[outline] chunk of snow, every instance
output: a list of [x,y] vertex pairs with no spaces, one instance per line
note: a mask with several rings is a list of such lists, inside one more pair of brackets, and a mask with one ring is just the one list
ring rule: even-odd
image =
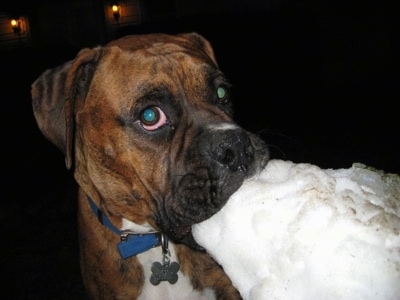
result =
[[193,236],[224,269],[244,299],[325,299],[400,299],[400,177],[357,164],[348,169],[322,169],[312,164],[296,164],[289,161],[271,160],[263,171],[255,177],[248,179],[219,212],[209,219],[193,226]]

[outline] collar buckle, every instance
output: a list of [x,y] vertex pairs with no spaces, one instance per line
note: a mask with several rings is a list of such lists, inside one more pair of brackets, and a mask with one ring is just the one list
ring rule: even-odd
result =
[[126,242],[132,238],[139,237],[143,237],[146,235],[155,235],[157,238],[158,242],[156,246],[158,246],[162,245],[163,239],[164,241],[163,235],[161,232],[157,231],[151,231],[143,233],[139,233],[130,231],[129,230],[125,230],[120,232],[120,241],[122,242]]
[[121,241],[117,245],[119,253],[123,259],[139,254],[148,250],[159,246],[163,244],[167,238],[164,234],[160,232],[138,233],[128,231],[120,232]]

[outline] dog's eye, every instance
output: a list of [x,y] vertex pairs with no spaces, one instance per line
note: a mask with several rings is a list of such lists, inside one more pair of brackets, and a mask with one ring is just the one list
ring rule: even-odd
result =
[[221,86],[217,88],[217,96],[219,100],[220,103],[226,103],[228,101],[227,92],[227,90],[223,87]]
[[151,131],[158,129],[161,126],[167,123],[167,118],[163,111],[158,107],[154,106],[150,106],[152,107],[148,107],[143,110],[140,117],[140,121],[144,129]]

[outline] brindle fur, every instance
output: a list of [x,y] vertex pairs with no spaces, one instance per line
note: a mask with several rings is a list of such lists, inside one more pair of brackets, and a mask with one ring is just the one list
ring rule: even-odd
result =
[[[100,223],[88,204],[88,195],[117,228],[121,228],[123,219],[135,224],[165,232],[169,236],[183,276],[187,276],[195,290],[213,289],[217,299],[240,299],[240,295],[222,269],[206,252],[200,250],[190,234],[190,226],[208,218],[219,210],[245,179],[264,167],[268,159],[267,147],[258,137],[245,131],[233,122],[229,98],[219,99],[216,91],[219,86],[229,87],[229,83],[219,69],[210,43],[195,32],[173,36],[162,34],[128,36],[99,47],[81,50],[75,59],[59,67],[45,71],[32,85],[33,110],[39,126],[44,135],[64,153],[67,167],[73,169],[75,179],[80,187],[78,217],[82,276],[89,295],[94,299],[137,299],[150,279],[144,277],[145,270],[150,267],[139,262],[141,256],[122,259],[116,249],[120,237]],[[161,107],[169,121],[157,130],[145,130],[138,120],[142,110],[151,105]],[[161,250],[158,251],[154,261],[161,261]]]

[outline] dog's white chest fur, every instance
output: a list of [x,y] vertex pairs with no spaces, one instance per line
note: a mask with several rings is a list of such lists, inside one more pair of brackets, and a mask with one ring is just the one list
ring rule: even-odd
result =
[[[210,289],[208,289],[201,291],[194,290],[190,282],[190,279],[179,270],[178,273],[178,280],[175,284],[171,284],[167,281],[163,281],[155,286],[149,281],[152,274],[151,268],[153,263],[156,262],[162,263],[163,260],[162,247],[156,247],[137,255],[137,257],[142,266],[144,271],[145,281],[141,296],[137,299],[142,300],[166,299],[183,300],[191,299],[196,300],[201,300],[216,299],[214,292]],[[126,230],[135,232],[144,233],[155,230],[148,224],[136,224],[126,219],[122,219],[122,226],[120,230]],[[175,251],[174,244],[169,240],[168,246],[170,253],[170,263],[178,262]]]
[[[189,278],[180,271],[178,273],[178,280],[174,285],[166,281],[160,282],[156,287],[150,283],[151,271],[151,267],[154,262],[158,262],[162,263],[162,252],[161,247],[157,247],[136,256],[144,268],[145,282],[142,293],[138,300],[170,299],[179,300],[185,300],[190,299],[197,300],[216,299],[214,292],[210,288],[203,291],[198,291],[193,289],[191,284]],[[171,255],[170,259],[171,263],[177,260],[174,248],[172,243],[169,243]]]

